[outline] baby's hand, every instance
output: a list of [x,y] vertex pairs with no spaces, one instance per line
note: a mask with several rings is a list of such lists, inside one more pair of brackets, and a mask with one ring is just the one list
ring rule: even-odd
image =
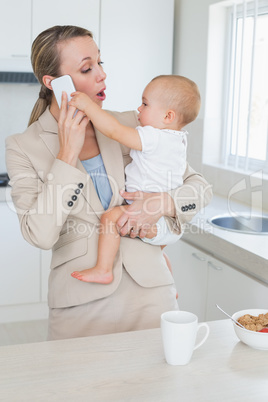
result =
[[72,93],[71,96],[72,98],[69,103],[70,106],[73,106],[82,111],[86,114],[86,109],[91,106],[90,105],[92,101],[91,100],[85,93],[82,93],[77,91],[77,92]]

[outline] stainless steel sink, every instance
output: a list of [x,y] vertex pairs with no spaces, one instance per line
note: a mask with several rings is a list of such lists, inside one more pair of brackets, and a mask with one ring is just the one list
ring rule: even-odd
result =
[[266,235],[268,234],[268,216],[260,216],[238,215],[233,216],[229,215],[218,215],[207,220],[211,225],[224,230],[237,232],[249,234]]

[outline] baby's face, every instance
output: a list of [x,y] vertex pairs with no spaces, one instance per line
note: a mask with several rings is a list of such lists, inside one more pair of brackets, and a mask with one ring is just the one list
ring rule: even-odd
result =
[[155,128],[159,128],[160,129],[164,128],[164,119],[166,110],[161,102],[161,98],[158,83],[153,81],[148,84],[145,89],[142,96],[142,104],[138,108],[139,113],[138,118],[140,122],[141,126],[145,126],[149,125]]

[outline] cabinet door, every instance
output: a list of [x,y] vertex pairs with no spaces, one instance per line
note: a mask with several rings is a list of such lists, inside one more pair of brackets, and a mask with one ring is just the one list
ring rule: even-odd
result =
[[0,219],[1,257],[0,270],[1,274],[0,287],[0,305],[7,305],[27,303],[35,303],[40,301],[40,251],[27,243],[22,236],[20,230],[18,218],[12,207],[2,201],[0,204]]
[[99,20],[100,0],[57,0],[46,0],[46,3],[42,0],[33,0],[33,18],[32,39],[34,40],[37,35],[44,30],[55,25],[77,25],[91,30],[97,43],[99,42]]
[[1,38],[0,43],[0,67],[2,71],[22,71],[26,63],[29,69],[30,67],[30,58],[31,36],[31,0],[11,0],[3,2],[0,14],[0,34]]
[[106,92],[107,98],[104,104],[104,108],[118,111],[135,110],[141,103],[142,93],[145,87],[153,77],[162,74],[170,74],[172,70],[173,38],[174,0],[101,0],[101,9],[100,46],[102,58],[104,62],[104,69],[107,74],[107,88]]
[[257,308],[268,308],[268,286],[223,263],[214,258],[210,258],[208,262],[209,269],[208,272],[208,290],[207,305],[206,320],[211,320],[226,319],[226,317],[220,310],[216,308],[216,304],[223,308],[230,315],[239,310]]
[[178,242],[165,248],[164,250],[170,259],[172,266],[173,274],[178,293],[178,301],[180,310],[184,310],[192,312],[198,316],[199,321],[205,321],[206,294],[207,290],[207,258],[206,254],[193,247],[181,240],[178,241]]

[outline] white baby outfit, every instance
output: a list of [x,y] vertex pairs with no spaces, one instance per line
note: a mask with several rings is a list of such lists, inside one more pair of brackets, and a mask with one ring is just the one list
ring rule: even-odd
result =
[[[125,172],[126,174],[126,190],[131,192],[135,191],[152,192],[165,192],[175,188],[181,186],[183,182],[183,176],[186,166],[187,132],[183,130],[179,131],[164,129],[157,129],[150,126],[139,126],[135,128],[139,133],[142,145],[142,151],[134,150],[129,151],[132,158],[132,162],[126,166]],[[157,236],[152,239],[143,238],[142,240],[148,243],[156,245],[162,245],[171,244],[177,241],[181,236],[171,232],[168,228],[164,216],[157,221],[158,229]]]

